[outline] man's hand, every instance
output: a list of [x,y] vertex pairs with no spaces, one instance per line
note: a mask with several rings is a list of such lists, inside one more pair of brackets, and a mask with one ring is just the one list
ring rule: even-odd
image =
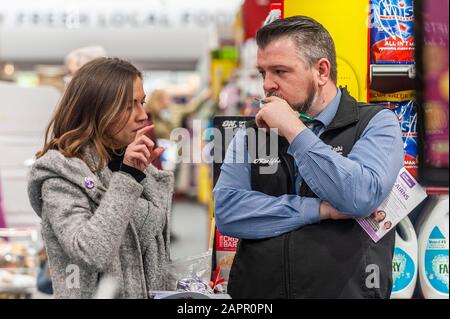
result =
[[326,201],[322,201],[320,205],[320,210],[319,208],[320,214],[320,220],[332,219],[333,220],[346,219],[350,219],[352,218],[348,216],[337,210],[333,207],[327,202]]
[[286,101],[278,97],[273,96],[265,99],[262,109],[256,114],[256,123],[259,128],[274,128],[278,129],[278,134],[286,138],[291,143],[294,138],[306,127],[298,117],[298,113],[294,111]]

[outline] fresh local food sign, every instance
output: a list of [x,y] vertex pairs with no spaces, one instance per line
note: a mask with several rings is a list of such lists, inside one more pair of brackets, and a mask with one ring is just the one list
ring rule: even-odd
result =
[[0,10],[0,28],[20,28],[35,27],[76,29],[81,28],[121,28],[125,27],[136,28],[161,27],[206,27],[212,25],[233,25],[241,0],[214,1],[206,0],[164,0],[142,1],[132,0],[88,1],[84,0],[74,1],[46,1],[20,0],[11,2],[2,3]]
[[[149,62],[154,61],[187,61],[193,64],[207,54],[211,48],[217,47],[220,38],[229,39],[233,37],[232,26],[239,8],[240,0],[213,1],[209,0],[81,0],[76,1],[58,0],[15,0],[11,1],[1,0],[0,11],[0,60],[18,62],[48,61],[52,63],[59,63],[67,53],[77,48],[95,44],[103,46],[110,55],[123,57],[135,61]],[[193,68],[190,63],[187,68]]]

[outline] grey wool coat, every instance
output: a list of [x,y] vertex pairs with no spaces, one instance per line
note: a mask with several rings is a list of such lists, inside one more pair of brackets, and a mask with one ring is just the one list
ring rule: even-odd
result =
[[31,169],[28,186],[28,193],[31,205],[41,219],[42,236],[47,250],[53,285],[56,298],[92,298],[95,294],[100,280],[105,277],[112,278],[118,286],[118,298],[148,298],[149,290],[165,290],[170,288],[166,276],[167,264],[170,259],[169,248],[170,213],[174,181],[172,172],[159,171],[151,165],[145,171],[146,177],[140,184],[129,174],[121,172],[112,172],[107,166],[97,173],[93,173],[97,159],[92,147],[86,147],[85,151],[86,157],[85,161],[78,158],[66,158],[59,151],[51,150],[35,162]]

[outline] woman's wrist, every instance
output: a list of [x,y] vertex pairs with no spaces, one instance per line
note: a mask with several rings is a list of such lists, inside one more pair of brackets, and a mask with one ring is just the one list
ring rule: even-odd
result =
[[126,173],[132,176],[136,181],[140,183],[142,180],[146,178],[146,174],[138,169],[137,169],[122,162],[120,166],[119,171]]

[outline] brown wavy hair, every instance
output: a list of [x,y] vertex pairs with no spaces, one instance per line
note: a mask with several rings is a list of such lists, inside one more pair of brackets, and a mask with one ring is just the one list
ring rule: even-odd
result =
[[37,159],[41,157],[49,150],[57,150],[66,157],[75,157],[85,160],[83,150],[87,145],[92,145],[97,153],[99,161],[95,170],[103,168],[110,159],[107,148],[114,149],[118,147],[113,138],[126,124],[131,113],[128,111],[128,107],[133,101],[133,83],[137,77],[143,78],[141,72],[129,62],[116,58],[107,58],[103,57],[95,59],[81,67],[76,73],[68,85],[46,130],[44,147],[36,155]]

